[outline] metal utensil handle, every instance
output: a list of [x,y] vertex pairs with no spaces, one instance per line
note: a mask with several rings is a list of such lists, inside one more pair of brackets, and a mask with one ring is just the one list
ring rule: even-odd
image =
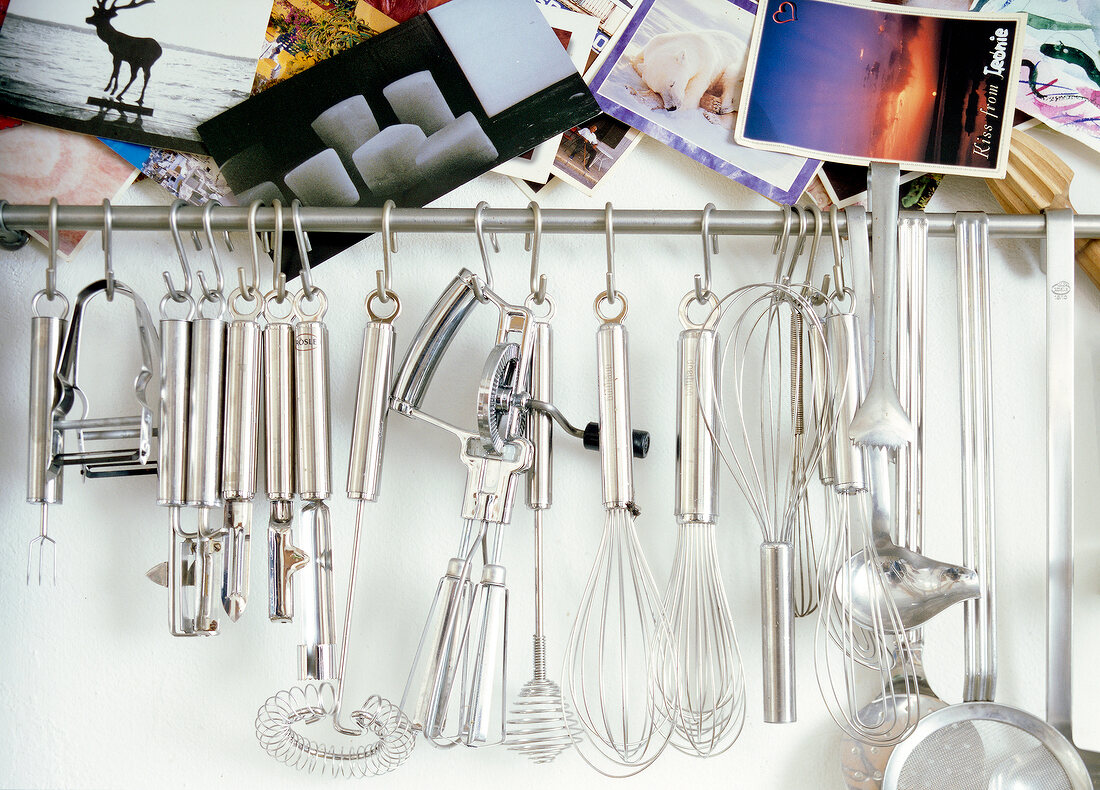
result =
[[715,378],[718,374],[717,334],[711,329],[690,328],[680,332],[678,342],[678,359],[677,426],[675,512],[678,522],[715,523],[718,513],[718,460],[717,445],[711,433],[718,424],[718,402]]
[[256,464],[259,435],[261,368],[261,338],[259,324],[250,320],[235,320],[228,325],[226,348],[225,412],[222,463],[222,494],[225,499],[251,500],[256,492]]
[[859,319],[854,313],[838,313],[826,317],[828,351],[839,380],[844,381],[843,389],[838,391],[842,396],[834,401],[837,423],[833,438],[832,456],[834,460],[835,484],[837,491],[844,494],[853,494],[867,489],[866,461],[863,448],[851,442],[848,428],[865,391],[866,379],[860,342]]
[[52,411],[57,395],[57,381],[55,375],[68,322],[58,317],[36,316],[31,319],[31,343],[28,431],[27,503],[35,504],[55,504],[62,500],[62,478],[60,469],[50,471],[55,449]]
[[224,386],[225,338],[226,323],[219,318],[198,318],[192,322],[189,426],[187,444],[188,461],[186,487],[188,506],[215,507],[221,504],[221,477],[220,473]]
[[[533,443],[534,451],[531,467],[528,472],[527,505],[534,510],[548,509],[552,504],[552,482],[553,464],[552,460],[553,420],[549,414],[532,410],[527,418],[527,438]],[[553,399],[552,329],[549,321],[536,321],[534,325],[534,347],[531,365],[531,383],[530,388],[532,399],[551,404]]]
[[430,310],[413,339],[394,380],[391,405],[404,414],[420,408],[428,386],[441,359],[458,329],[462,325],[477,302],[473,287],[474,274],[464,268],[452,281]]
[[370,321],[364,331],[362,353],[350,450],[347,492],[349,498],[374,502],[377,498],[379,491],[389,398],[389,384],[392,373],[395,342],[395,330],[390,322]]
[[322,501],[312,501],[303,507],[301,513],[302,534],[307,544],[304,548],[310,559],[307,569],[312,600],[305,608],[304,643],[299,646],[299,675],[301,680],[326,680],[337,679],[337,659],[333,605],[331,518],[328,506]]
[[294,337],[292,324],[271,322],[263,330],[263,378],[265,425],[265,479],[267,496],[271,500],[291,500],[295,493],[294,466]]
[[[508,595],[505,567],[495,564],[484,565],[478,591],[481,606],[473,675],[469,689],[470,704],[463,730],[464,743],[468,746],[488,745],[503,740],[506,714],[505,707],[507,686],[506,682],[507,612]],[[490,741],[490,731],[495,723],[500,735],[495,741]],[[494,695],[497,708],[494,713]]]
[[955,219],[958,266],[958,307],[960,330],[960,379],[962,403],[962,464],[964,563],[978,574],[981,596],[964,602],[964,653],[966,665],[964,701],[993,701],[996,682],[995,582],[992,405],[988,284],[988,218],[984,214],[959,212]]
[[161,319],[160,324],[161,343],[159,439],[158,454],[158,504],[166,506],[182,506],[186,501],[187,445],[189,427],[191,320]]
[[328,333],[323,321],[307,320],[298,322],[295,328],[295,350],[294,355],[296,452],[295,460],[298,494],[305,500],[325,500],[331,496],[331,423],[329,385]]
[[924,372],[926,305],[925,293],[927,260],[928,220],[922,212],[906,211],[900,214],[899,226],[900,274],[898,288],[900,317],[904,320],[905,331],[899,339],[899,351],[897,375],[902,402],[914,427],[914,437],[909,447],[898,454],[899,491],[906,494],[900,498],[900,510],[898,542],[913,551],[922,552],[923,534],[923,484]]
[[793,555],[791,544],[783,542],[766,542],[761,545],[761,586],[764,720],[768,723],[788,723],[796,720],[796,698],[794,648],[794,624],[792,591]]
[[599,429],[603,501],[604,507],[624,507],[633,502],[634,492],[632,469],[632,456],[633,452],[630,413],[626,337],[625,328],[618,322],[603,322],[597,332],[597,353],[599,396]]
[[1048,551],[1046,720],[1064,734],[1070,733],[1072,724],[1072,657],[1074,442],[1075,405],[1074,382],[1075,335],[1074,328],[1075,269],[1074,264],[1074,218],[1071,210],[1046,211],[1045,251],[1047,296],[1047,509]]

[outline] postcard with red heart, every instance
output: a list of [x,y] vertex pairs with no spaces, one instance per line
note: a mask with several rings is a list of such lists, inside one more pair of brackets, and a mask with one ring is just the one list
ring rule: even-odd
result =
[[867,164],[872,161],[898,162],[905,169],[1000,178],[1005,175],[1026,14],[977,14],[838,0],[762,0],[756,17],[735,133],[735,141],[748,147],[850,164]]

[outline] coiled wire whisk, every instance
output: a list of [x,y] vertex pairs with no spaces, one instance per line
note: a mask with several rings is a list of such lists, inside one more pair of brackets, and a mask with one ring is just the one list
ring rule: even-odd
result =
[[327,773],[335,777],[364,777],[385,774],[400,766],[412,752],[415,740],[409,720],[399,707],[376,695],[369,696],[360,708],[350,713],[349,718],[365,732],[373,734],[378,740],[368,746],[353,745],[345,747],[333,746],[310,739],[295,730],[294,725],[308,725],[333,716],[337,706],[337,689],[333,684],[326,682],[293,687],[279,692],[268,699],[259,709],[255,723],[256,736],[265,752],[281,762],[311,773],[318,770],[322,776]]
[[512,706],[507,723],[508,748],[525,756],[537,764],[549,763],[565,750],[570,749],[574,740],[582,738],[580,723],[572,709],[563,701],[561,690],[557,683],[546,678],[546,640],[544,636],[535,636],[533,641],[534,651],[534,677],[523,685]]

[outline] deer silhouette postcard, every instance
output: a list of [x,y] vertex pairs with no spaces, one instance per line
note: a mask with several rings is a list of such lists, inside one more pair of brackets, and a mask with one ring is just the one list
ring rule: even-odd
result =
[[123,141],[199,153],[204,152],[196,126],[248,97],[255,74],[256,63],[271,9],[271,0],[34,0],[11,0],[0,33],[0,112],[37,123]]

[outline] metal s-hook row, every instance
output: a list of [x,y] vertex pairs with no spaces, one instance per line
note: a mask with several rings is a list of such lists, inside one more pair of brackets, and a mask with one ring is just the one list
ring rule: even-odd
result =
[[[493,286],[493,279],[483,224],[483,211],[490,207],[486,201],[479,201],[474,210],[474,228],[477,239],[485,273],[485,287],[491,290]],[[481,282],[475,276],[472,281],[472,289],[477,300],[483,304],[488,303],[490,299],[484,294]],[[489,233],[489,239],[494,252],[500,253],[500,247],[495,233]]]
[[0,248],[9,251],[15,251],[23,247],[29,240],[29,235],[26,231],[8,229],[4,221],[3,216],[4,208],[10,203],[6,200],[0,200]]

